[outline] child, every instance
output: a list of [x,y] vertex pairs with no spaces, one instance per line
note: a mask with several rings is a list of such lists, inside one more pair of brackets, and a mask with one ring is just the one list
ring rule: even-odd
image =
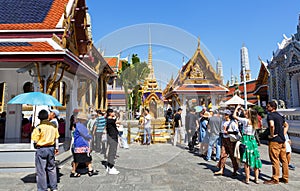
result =
[[286,148],[286,154],[289,166],[290,171],[291,170],[295,170],[295,166],[291,164],[290,165],[291,154],[291,150],[292,152],[291,147],[291,139],[290,141],[289,137],[287,133],[285,136],[286,142],[285,140]]

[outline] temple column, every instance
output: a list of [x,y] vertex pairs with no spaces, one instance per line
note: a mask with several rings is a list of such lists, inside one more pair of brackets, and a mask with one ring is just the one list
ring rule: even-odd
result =
[[103,87],[102,78],[102,74],[99,79],[98,84],[100,85],[98,89],[99,90],[98,94],[99,96],[98,100],[99,98],[98,102],[99,100],[99,106],[98,104],[99,109],[101,109],[102,111],[103,107],[102,109],[103,100],[102,95]]
[[107,86],[108,78],[106,77],[103,81],[103,109],[107,109],[107,93],[106,95],[107,91]]

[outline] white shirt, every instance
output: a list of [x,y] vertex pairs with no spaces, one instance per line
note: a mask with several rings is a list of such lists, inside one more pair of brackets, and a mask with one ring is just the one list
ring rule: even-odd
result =
[[148,114],[144,117],[144,128],[151,128],[151,116],[152,115]]
[[[226,131],[227,127],[229,124],[230,122],[230,125],[227,131],[230,132],[234,132],[234,131],[238,132],[239,131],[237,123],[235,121],[229,120],[231,121],[224,121],[222,127],[223,125],[222,132],[223,134],[224,132],[224,127],[225,125],[225,129]],[[223,137],[225,138],[229,138],[229,135],[228,134],[224,134]]]
[[243,134],[250,135],[254,135],[255,133],[255,127],[254,129],[252,125],[249,125],[249,120],[246,118],[242,118],[238,117],[238,119],[243,125]]
[[288,141],[290,140],[288,134],[286,134],[285,136],[286,142],[285,140],[286,149],[286,153],[291,152],[292,151],[291,146]]

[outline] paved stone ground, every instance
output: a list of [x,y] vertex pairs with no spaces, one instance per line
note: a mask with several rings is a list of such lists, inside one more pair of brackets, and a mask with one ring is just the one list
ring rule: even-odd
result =
[[[71,159],[59,166],[59,190],[70,191],[76,190],[93,191],[111,191],[115,190],[142,191],[147,190],[154,191],[167,191],[172,190],[176,191],[203,190],[216,190],[220,191],[225,190],[269,190],[274,190],[278,191],[285,190],[293,191],[300,190],[300,181],[299,177],[300,161],[300,154],[293,153],[292,158],[292,162],[296,167],[296,171],[290,171],[289,184],[269,185],[262,184],[263,180],[270,178],[271,172],[271,167],[267,153],[267,146],[263,145],[259,147],[261,154],[263,165],[260,175],[260,184],[256,185],[253,181],[248,186],[241,181],[244,179],[243,173],[243,169],[240,169],[239,174],[236,178],[229,177],[232,171],[230,159],[228,160],[224,176],[214,176],[213,171],[217,170],[215,161],[207,162],[200,157],[179,146],[175,147],[168,144],[156,144],[148,146],[144,146],[136,144],[132,144],[129,149],[119,149],[118,153],[119,157],[116,162],[116,167],[121,173],[118,175],[108,175],[100,161],[105,161],[102,155],[93,153],[93,168],[99,171],[99,175],[91,177],[85,174],[78,178],[70,178],[69,176],[71,169]],[[34,169],[11,169],[7,170],[0,170],[0,191],[5,190],[36,190]]]

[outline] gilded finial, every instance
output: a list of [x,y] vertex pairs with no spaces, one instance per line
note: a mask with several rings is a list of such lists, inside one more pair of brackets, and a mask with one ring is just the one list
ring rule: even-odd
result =
[[198,44],[197,49],[200,49],[200,37],[198,37]]

